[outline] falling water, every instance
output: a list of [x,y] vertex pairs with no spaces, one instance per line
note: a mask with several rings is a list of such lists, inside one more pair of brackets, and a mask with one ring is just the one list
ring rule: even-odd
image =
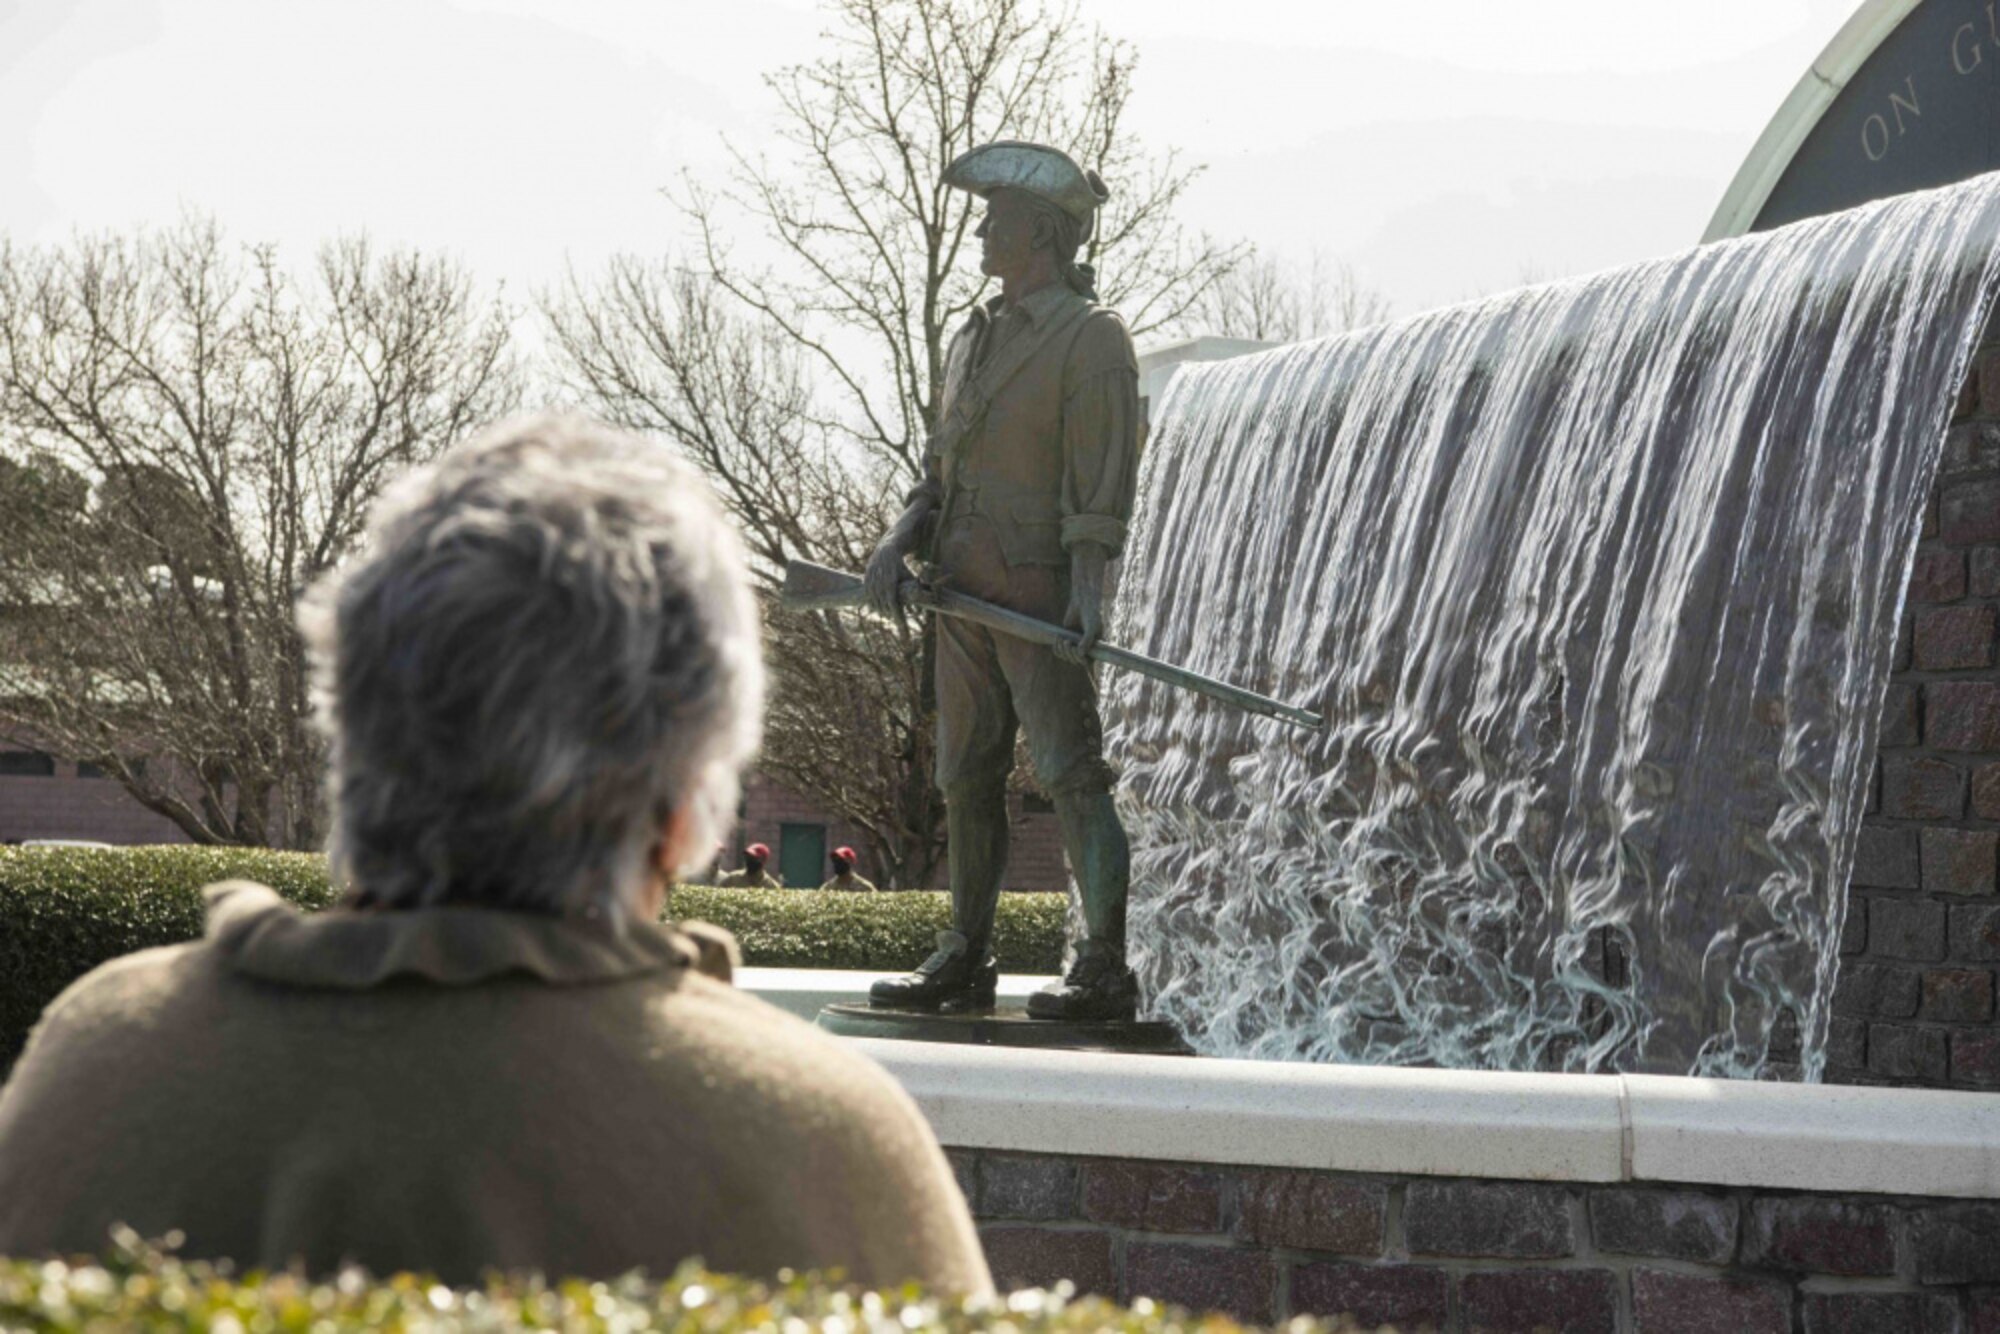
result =
[[1133,951],[1151,1006],[1207,1054],[1472,1067],[1758,1074],[1779,1022],[1797,1022],[1806,1078],[1818,1077],[1851,864],[1911,553],[1955,393],[1999,278],[2000,175],[1585,278],[1523,290],[1375,329],[1180,371],[1156,415],[1113,633],[1143,651],[1323,711],[1328,729],[1308,734],[1128,675],[1108,682],[1107,710],[1134,841]]

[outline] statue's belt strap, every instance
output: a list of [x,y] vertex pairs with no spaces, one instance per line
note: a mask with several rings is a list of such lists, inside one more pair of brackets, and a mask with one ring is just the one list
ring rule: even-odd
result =
[[941,458],[952,458],[956,464],[956,452],[981,423],[997,393],[1040,351],[1080,322],[1096,306],[1083,300],[1058,320],[1048,323],[1040,331],[1014,338],[977,372],[955,397],[945,417],[931,437],[930,450]]

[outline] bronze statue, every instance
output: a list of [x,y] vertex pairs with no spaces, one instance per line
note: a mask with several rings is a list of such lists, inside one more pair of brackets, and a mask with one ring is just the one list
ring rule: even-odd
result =
[[1038,779],[1055,806],[1069,863],[1081,893],[1085,930],[1065,978],[1030,999],[1029,1014],[1049,1019],[1130,1019],[1137,989],[1124,957],[1129,847],[1113,803],[1088,655],[1102,633],[1105,569],[1122,546],[1134,492],[1140,423],[1136,357],[1130,335],[1116,312],[1096,304],[1092,272],[1075,259],[1107,194],[1103,182],[1056,148],[1001,141],[967,152],[946,168],[945,183],[984,197],[982,269],[1000,282],[1000,293],[976,309],[950,345],[936,428],[928,444],[925,477],[872,555],[864,578],[870,603],[898,615],[909,556],[922,555],[928,581],[1079,632],[1078,642],[1044,647],[963,619],[941,617],[937,622],[938,782],[946,796],[953,930],[940,933],[939,948],[908,977],[882,980],[870,990],[874,1004],[960,1011],[992,1005],[998,976],[990,941],[1009,848],[1005,795],[1017,728],[1023,728]]

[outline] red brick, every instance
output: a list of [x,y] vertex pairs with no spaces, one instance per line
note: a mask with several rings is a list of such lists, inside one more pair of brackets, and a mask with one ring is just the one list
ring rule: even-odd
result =
[[1076,1159],[1039,1155],[985,1154],[978,1163],[979,1190],[977,1212],[981,1219],[1011,1218],[1045,1220],[1075,1217],[1079,1166]]
[[1727,1264],[1736,1253],[1739,1226],[1738,1207],[1734,1199],[1695,1192],[1636,1188],[1599,1189],[1589,1194],[1588,1209],[1593,1239],[1599,1251],[1682,1260],[1715,1265]]
[[1382,1253],[1387,1197],[1385,1186],[1301,1171],[1272,1171],[1252,1174],[1243,1180],[1239,1198],[1238,1235],[1257,1244],[1374,1257]]
[[1412,1255],[1512,1258],[1561,1258],[1573,1254],[1575,1242],[1567,1192],[1560,1187],[1485,1181],[1415,1181],[1406,1188],[1404,1218],[1405,1240]]
[[1981,1292],[1972,1295],[1968,1309],[1967,1334],[2000,1334],[2000,1292]]
[[1918,611],[1915,621],[1913,665],[1919,671],[1940,671],[1990,667],[1994,662],[1995,608],[1986,605],[1929,608]]
[[1959,1334],[1958,1305],[1953,1297],[1920,1293],[1848,1293],[1812,1293],[1805,1296],[1805,1334]]
[[1221,1311],[1247,1322],[1266,1323],[1272,1321],[1277,1273],[1274,1259],[1265,1252],[1195,1244],[1128,1242],[1123,1290],[1118,1297],[1128,1303],[1142,1296],[1199,1312]]
[[2000,548],[1984,547],[1973,549],[1968,555],[1969,574],[1968,591],[1975,597],[1991,597],[2000,596]]
[[1320,1262],[1297,1265],[1291,1275],[1291,1314],[1340,1319],[1366,1330],[1389,1326],[1414,1334],[1419,1330],[1443,1328],[1448,1320],[1449,1278],[1445,1270],[1409,1265],[1378,1265]]
[[1851,878],[1853,884],[1861,887],[1885,889],[1914,889],[1920,886],[1920,862],[1916,830],[1876,824],[1864,824],[1858,836]]
[[1923,887],[1926,891],[1968,895],[1991,894],[1996,890],[1996,869],[2000,867],[2000,832],[1931,827],[1922,830],[1920,843]]
[[1954,602],[1965,596],[1967,589],[1967,565],[1965,552],[1945,549],[1918,550],[1913,562],[1907,599],[1912,603],[1931,604]]
[[1954,427],[1948,431],[1940,462],[1940,475],[1945,476],[2000,470],[2000,425],[1992,422],[1978,422]]
[[[1832,1008],[1837,1015],[1865,1018],[1872,1017],[1911,1018],[1917,1012],[1920,994],[1920,976],[1911,970],[1892,967],[1878,962],[1857,960],[1840,967]],[[1866,907],[1864,903],[1852,905],[1851,912]]]
[[2000,908],[1981,904],[1966,904],[1952,906],[1949,916],[1949,944],[1951,957],[1956,961],[1973,962],[1988,962],[2000,959]]
[[1985,968],[1932,968],[1924,977],[1924,1007],[1918,1014],[1933,1024],[1982,1024],[1994,1016],[1994,974]]
[[[1892,658],[1892,671],[1901,672],[1908,669],[1912,657],[1913,639],[1913,626],[1911,617],[1907,611],[1899,622]],[[1928,537],[1933,534],[1936,525],[1928,519],[1936,513],[1934,504],[1926,509],[1927,525],[1923,536]]]
[[1188,1232],[1219,1232],[1221,1228],[1221,1178],[1214,1172],[1172,1165],[1119,1160],[1093,1161],[1084,1166],[1082,1182],[1082,1215],[1090,1220],[1143,1231]]
[[1791,1334],[1791,1291],[1782,1284],[1709,1277],[1639,1268],[1632,1275],[1634,1327],[1638,1334]]
[[1986,764],[1973,772],[1971,787],[1971,809],[1974,816],[1981,819],[2000,821],[2000,764]]
[[1944,905],[1922,900],[1895,898],[1874,898],[1869,901],[1869,934],[1871,954],[1888,958],[1926,962],[1942,960],[1945,956],[1946,938],[1946,910]]
[[988,1226],[980,1228],[980,1236],[995,1283],[1001,1291],[1032,1287],[1049,1288],[1061,1281],[1071,1282],[1079,1292],[1117,1298],[1110,1234],[1100,1230],[1063,1230],[1025,1226]]
[[1987,348],[1977,353],[1973,360],[1972,375],[1978,385],[1978,410],[1984,415],[2000,415],[2000,348]]
[[1920,1017],[1926,1021],[1953,1023],[1985,1023],[1994,1016],[1994,981],[1992,972],[1984,969],[1938,969],[1925,972],[1923,979],[1923,996]]
[[1950,761],[1929,756],[1887,755],[1882,758],[1882,814],[1894,818],[1932,820],[1958,819],[1964,814],[1966,799],[1966,777],[1960,767]]
[[1978,1031],[1961,1031],[1950,1033],[1950,1080],[1956,1086],[1970,1085],[1989,1086],[2000,1085],[2000,1034],[1990,1030]]
[[1817,1274],[1852,1276],[1892,1275],[1895,1271],[1895,1211],[1885,1205],[1860,1203],[1814,1196],[1757,1199],[1752,1203],[1745,1245],[1745,1263]]
[[1886,690],[1878,743],[1881,747],[1916,746],[1920,740],[1919,692],[1917,687],[1911,684],[1892,682]]
[[2000,478],[1948,483],[1943,487],[1940,502],[1940,529],[1943,540],[1953,546],[2000,541]]
[[2000,683],[1989,681],[1931,682],[1926,688],[1924,701],[1925,737],[1927,743],[1942,750],[2000,753]]
[[1835,1017],[1830,1020],[1825,1054],[1829,1067],[1848,1072],[1858,1072],[1865,1068],[1866,1052],[1866,1024],[1856,1019]]
[[1607,1270],[1530,1270],[1471,1272],[1460,1279],[1460,1304],[1465,1334],[1613,1334],[1616,1324],[1616,1278]]
[[1867,1047],[1869,1073],[1885,1079],[1933,1085],[1944,1083],[1948,1073],[1948,1034],[1942,1029],[1895,1024],[1875,1024],[1870,1026]]
[[2000,1282],[2000,1203],[1981,1201],[1928,1206],[1912,1211],[1911,1237],[1915,1252],[1918,1282],[1930,1285]]

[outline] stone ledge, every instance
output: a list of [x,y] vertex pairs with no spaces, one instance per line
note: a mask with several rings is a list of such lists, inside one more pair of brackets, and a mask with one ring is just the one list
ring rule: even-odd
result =
[[959,1148],[1159,1161],[1532,1181],[1649,1182],[1964,1198],[2000,1198],[2000,1098],[1977,1093],[1636,1076],[1593,1076],[1432,1070],[953,1047],[855,1040],[850,1044],[884,1066],[914,1097],[942,1141]]

